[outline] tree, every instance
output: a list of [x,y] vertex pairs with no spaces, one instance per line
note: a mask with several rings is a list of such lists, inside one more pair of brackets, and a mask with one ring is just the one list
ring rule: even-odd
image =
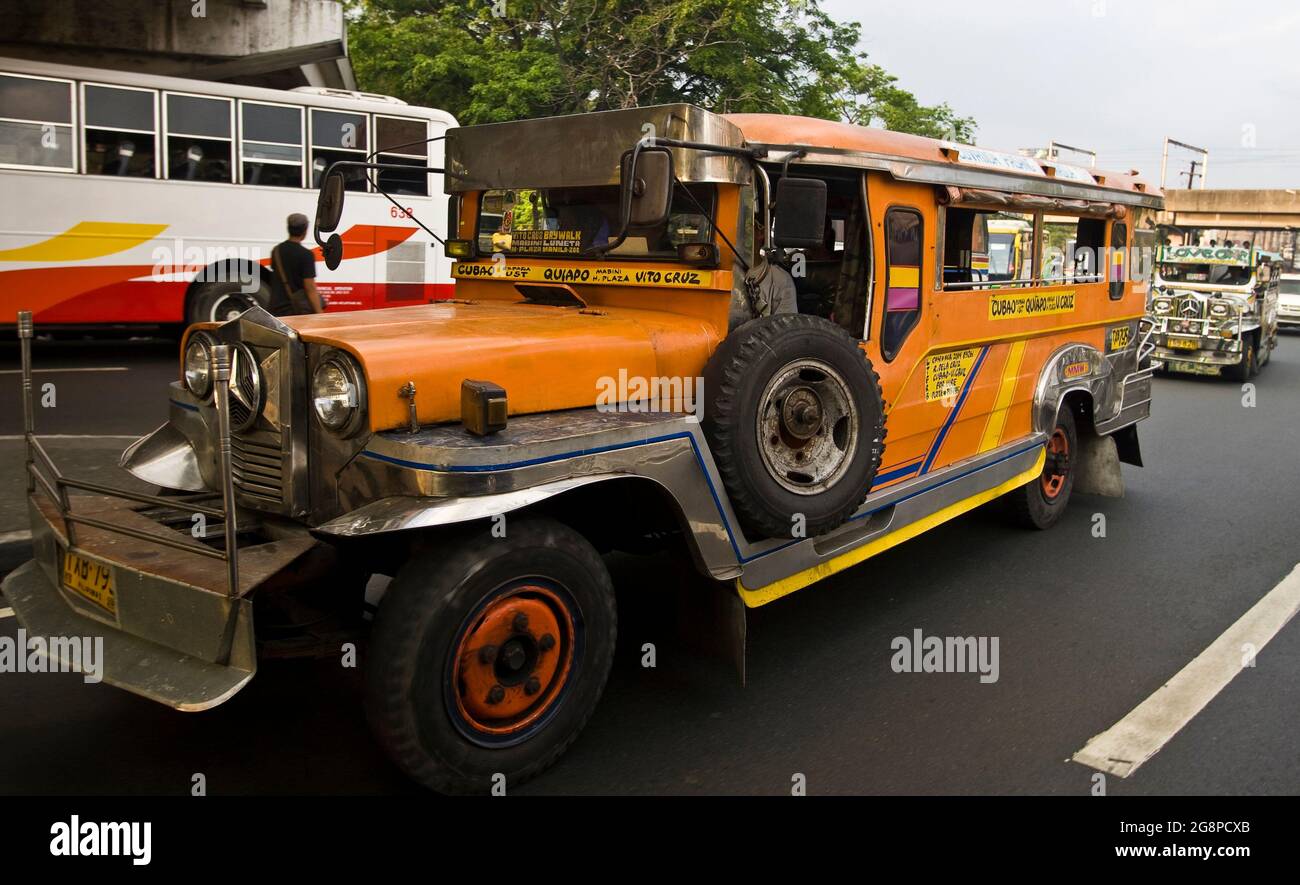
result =
[[972,119],[958,116],[945,104],[926,107],[858,49],[860,25],[833,21],[820,7],[817,0],[410,0],[349,0],[351,57],[362,89],[392,94],[413,103],[444,108],[468,124],[685,101],[719,112],[773,112],[843,120],[932,136],[971,140],[976,126]]

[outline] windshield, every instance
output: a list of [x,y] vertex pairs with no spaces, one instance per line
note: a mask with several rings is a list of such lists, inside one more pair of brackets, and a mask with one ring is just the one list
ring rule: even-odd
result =
[[1216,285],[1244,285],[1250,282],[1252,268],[1242,266],[1182,263],[1162,263],[1161,268],[1161,278],[1169,282],[1206,283]]
[[[502,253],[515,255],[579,257],[586,249],[614,241],[619,227],[619,187],[613,185],[594,187],[488,190],[481,197],[477,238],[480,254]],[[650,230],[630,230],[624,243],[607,254],[630,257],[675,257],[678,244],[711,242],[711,219],[714,211],[715,189],[712,185],[691,184],[689,196],[685,186],[676,185],[667,223]],[[696,204],[707,210],[703,215]]]
[[1300,279],[1284,279],[1280,281],[1279,288],[1280,294],[1291,295],[1300,295]]

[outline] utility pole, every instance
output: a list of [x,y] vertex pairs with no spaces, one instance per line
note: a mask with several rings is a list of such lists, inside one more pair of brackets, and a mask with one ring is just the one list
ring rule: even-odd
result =
[[1186,175],[1188,179],[1187,188],[1189,190],[1193,189],[1194,180],[1202,174],[1196,171],[1197,166],[1200,165],[1195,159],[1190,162],[1190,171],[1179,173],[1180,177]]
[[[1200,154],[1201,159],[1197,162],[1193,162],[1191,175],[1201,177],[1201,189],[1205,188],[1207,181],[1209,150],[1178,141],[1165,136],[1161,165],[1160,186],[1163,191],[1165,185],[1170,145]],[[1192,188],[1192,178],[1189,179],[1188,189]],[[1196,168],[1199,164],[1201,171],[1197,173]]]

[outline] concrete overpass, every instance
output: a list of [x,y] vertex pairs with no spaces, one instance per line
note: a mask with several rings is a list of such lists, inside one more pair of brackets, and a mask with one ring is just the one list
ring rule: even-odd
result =
[[1192,242],[1199,238],[1207,242],[1212,239],[1219,241],[1246,239],[1259,248],[1280,252],[1288,263],[1294,266],[1297,252],[1297,234],[1300,230],[1300,188],[1275,190],[1239,189],[1165,190],[1165,209],[1157,217],[1162,231],[1174,242]]
[[357,88],[346,50],[346,24],[341,0],[66,0],[0,0],[0,55],[53,62],[280,88],[307,86],[353,89]]

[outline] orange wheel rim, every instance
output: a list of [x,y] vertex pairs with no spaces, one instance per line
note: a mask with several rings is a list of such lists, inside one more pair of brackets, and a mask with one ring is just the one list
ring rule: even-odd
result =
[[1060,495],[1069,474],[1069,461],[1070,455],[1068,438],[1062,429],[1058,427],[1054,431],[1046,446],[1046,459],[1040,481],[1043,493],[1048,500],[1052,500]]
[[568,604],[557,592],[538,584],[519,584],[488,603],[463,629],[453,657],[452,688],[456,709],[466,724],[485,735],[504,736],[515,734],[534,724],[555,706],[570,675],[574,651],[574,620]]

